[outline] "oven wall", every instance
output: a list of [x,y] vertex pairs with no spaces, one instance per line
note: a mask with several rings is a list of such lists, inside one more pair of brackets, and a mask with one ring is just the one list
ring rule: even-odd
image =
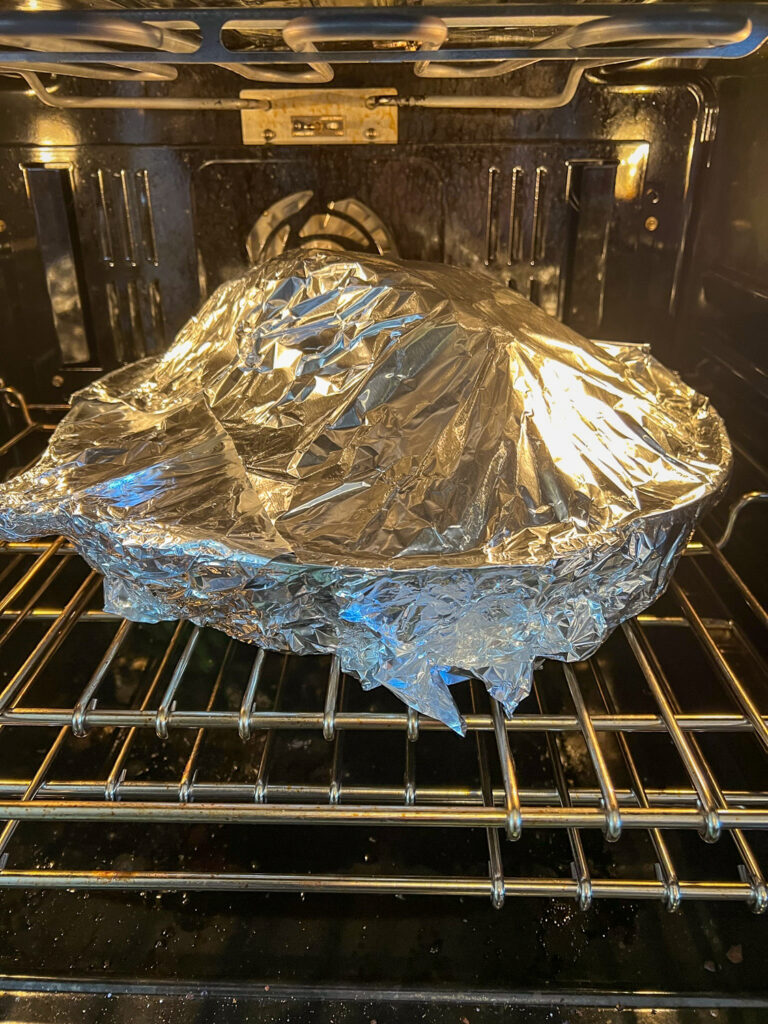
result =
[[[483,269],[589,336],[650,343],[666,361],[678,361],[682,310],[691,304],[692,245],[702,214],[704,185],[716,140],[720,92],[702,71],[635,70],[584,81],[573,104],[555,111],[480,111],[400,110],[399,145],[271,147],[243,145],[238,113],[168,113],[49,110],[7,80],[0,99],[7,116],[0,120],[0,373],[35,401],[59,401],[102,370],[163,348],[212,287],[248,266],[244,240],[261,212],[285,195],[311,189],[313,198],[292,225],[294,242],[306,216],[325,211],[329,202],[353,195],[374,210],[390,229],[401,255]],[[334,86],[388,84],[404,95],[446,88],[443,82],[416,82],[408,69],[340,69]],[[198,95],[231,94],[237,86],[226,72],[206,69],[184,73],[177,84],[147,87],[151,91]],[[543,94],[557,89],[552,70],[536,66],[515,77],[521,91]],[[84,346],[61,308],[73,291],[79,294]],[[69,281],[56,281],[56,254],[69,234]],[[132,88],[67,82],[66,94]],[[482,93],[512,86],[481,81],[462,85]],[[740,105],[722,86],[731,109]]]
[[687,374],[712,398],[726,420],[734,442],[765,467],[768,462],[768,359],[765,343],[768,318],[768,191],[765,186],[768,163],[768,125],[763,114],[768,96],[768,62],[761,56],[743,64],[729,65],[715,83],[719,111],[716,140],[702,193],[695,246],[689,273],[684,314],[680,327],[682,347],[680,362]]

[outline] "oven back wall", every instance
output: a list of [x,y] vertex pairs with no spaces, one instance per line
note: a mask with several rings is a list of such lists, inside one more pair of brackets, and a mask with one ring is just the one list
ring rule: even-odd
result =
[[[162,348],[215,285],[248,267],[247,237],[261,214],[286,196],[312,191],[287,244],[300,244],[307,219],[328,213],[328,204],[353,197],[371,210],[389,231],[401,256],[481,268],[589,336],[649,342],[669,360],[698,177],[708,158],[714,94],[689,76],[656,76],[585,82],[573,103],[560,111],[534,112],[400,110],[399,145],[270,147],[242,145],[239,114],[50,111],[22,91],[9,91],[0,97],[7,113],[0,126],[0,286],[3,292],[1,373],[35,401],[60,400],[100,371]],[[57,219],[69,225],[74,272],[52,284],[50,232],[55,223],[41,214],[40,200],[30,188],[30,170],[51,170],[48,201],[72,208]],[[68,317],[60,292],[78,297],[88,344],[77,363],[61,329]],[[216,77],[197,72],[177,89],[193,93],[222,91]],[[535,68],[520,88],[543,92],[552,87]],[[394,70],[387,82],[412,93],[413,80]]]

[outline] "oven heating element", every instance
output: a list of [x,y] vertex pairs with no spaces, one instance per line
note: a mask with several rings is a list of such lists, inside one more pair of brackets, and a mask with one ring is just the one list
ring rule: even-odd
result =
[[42,73],[107,81],[172,82],[183,64],[205,64],[220,67],[250,81],[287,85],[325,84],[334,80],[337,65],[403,63],[412,65],[416,79],[494,79],[543,61],[565,62],[569,68],[561,90],[545,96],[508,95],[483,96],[442,95],[380,96],[373,103],[411,107],[513,109],[555,109],[572,101],[584,73],[622,63],[673,58],[742,57],[755,51],[768,36],[768,18],[734,4],[727,12],[703,11],[700,5],[671,4],[645,12],[634,6],[517,4],[470,11],[437,5],[429,11],[370,9],[363,20],[342,9],[317,8],[310,13],[283,15],[269,8],[217,8],[180,11],[158,10],[19,12],[0,15],[0,75],[20,75],[41,103],[63,109],[230,110],[269,109],[269,100],[244,97],[112,96],[67,96],[48,89],[37,76]]

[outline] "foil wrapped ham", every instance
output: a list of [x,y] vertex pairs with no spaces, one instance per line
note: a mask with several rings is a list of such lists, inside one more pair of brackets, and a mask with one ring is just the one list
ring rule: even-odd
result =
[[588,341],[482,274],[440,265],[313,250],[284,253],[216,290],[163,354],[120,368],[78,392],[39,463],[0,488],[0,535],[11,540],[62,533],[104,577],[107,609],[140,622],[185,618],[268,648],[303,653],[333,652],[364,687],[386,686],[416,710],[464,730],[449,686],[469,676],[480,677],[508,714],[529,691],[537,658],[575,660],[590,656],[621,621],[641,611],[662,592],[700,515],[724,487],[732,461],[724,423],[708,403],[640,346]]

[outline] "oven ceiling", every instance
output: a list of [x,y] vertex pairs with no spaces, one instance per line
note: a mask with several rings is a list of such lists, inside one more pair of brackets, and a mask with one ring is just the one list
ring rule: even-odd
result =
[[[207,8],[279,8],[302,7],[311,8],[334,7],[421,7],[433,5],[443,0],[279,0],[212,0],[4,0],[3,10],[8,11],[102,10],[113,9],[145,9],[149,10]],[[451,6],[477,6],[477,0],[452,0]],[[490,6],[507,0],[486,0],[484,5]],[[617,3],[627,3],[633,0],[616,0]],[[652,3],[664,2],[664,0],[645,0]]]
[[[254,0],[5,0],[5,9],[12,11],[96,10],[117,9],[180,9],[225,7],[229,8],[280,7],[342,7],[359,6],[386,7],[425,6],[425,3],[403,2],[399,0],[344,0],[338,3],[333,0],[285,0],[279,3]],[[472,0],[462,0],[468,5]]]

